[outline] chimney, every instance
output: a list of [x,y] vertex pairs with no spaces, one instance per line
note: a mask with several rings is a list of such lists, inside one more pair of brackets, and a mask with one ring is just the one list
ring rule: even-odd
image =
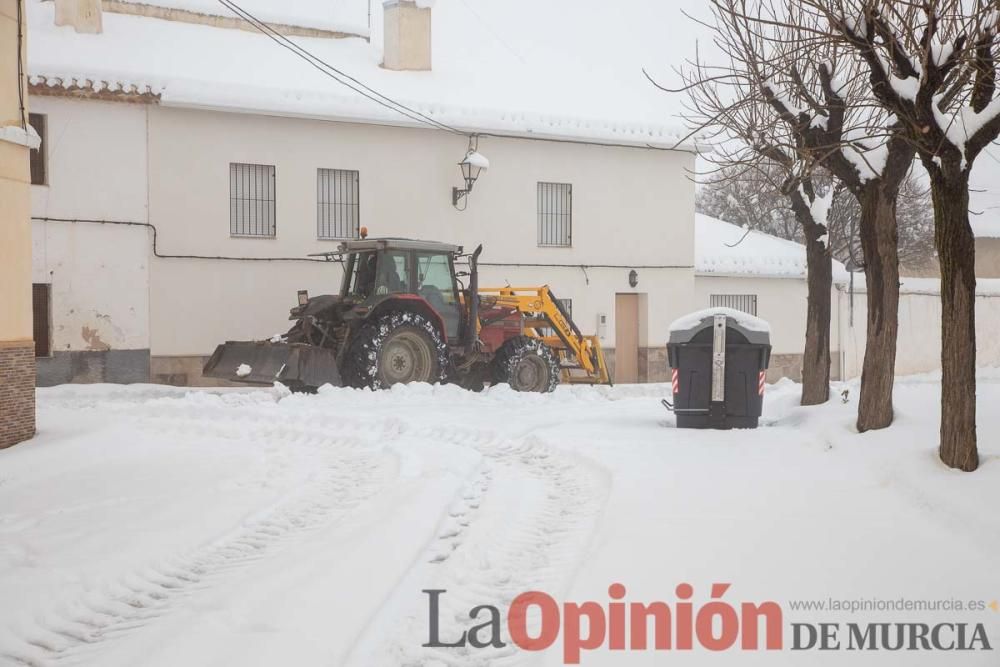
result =
[[68,25],[72,26],[77,33],[97,34],[103,32],[101,0],[55,0],[55,25],[59,26]]
[[383,59],[382,67],[390,70],[403,71],[431,71],[431,8],[434,0],[384,0],[383,5],[384,20]]

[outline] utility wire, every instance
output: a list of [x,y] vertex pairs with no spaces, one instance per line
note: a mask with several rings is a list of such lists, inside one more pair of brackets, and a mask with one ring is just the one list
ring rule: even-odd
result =
[[109,225],[146,228],[152,231],[152,252],[154,257],[162,259],[186,259],[236,261],[265,262],[319,262],[326,263],[328,260],[306,257],[252,257],[218,256],[183,254],[176,254],[160,253],[158,246],[158,231],[153,223],[133,221],[97,219],[68,218],[37,216],[32,216],[32,221],[80,224]]
[[285,36],[238,5],[230,0],[217,0],[225,7],[255,27],[259,31],[273,41],[305,61],[325,75],[351,90],[384,107],[400,114],[414,121],[439,129],[464,136],[468,134],[435,119],[419,111],[397,101],[383,94],[320,58],[294,41]]
[[24,40],[23,13],[22,0],[14,0],[17,4],[16,18],[17,26],[17,38],[16,42],[17,52],[17,79],[16,84],[18,89],[19,109],[20,122],[22,130],[27,130],[26,119],[24,95],[24,75],[23,52]]

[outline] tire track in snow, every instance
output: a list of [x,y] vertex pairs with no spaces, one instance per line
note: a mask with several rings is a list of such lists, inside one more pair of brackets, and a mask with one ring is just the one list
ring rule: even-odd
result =
[[171,611],[185,597],[211,587],[216,579],[236,573],[279,549],[304,532],[322,528],[342,518],[377,493],[386,482],[389,471],[385,443],[399,437],[404,428],[398,420],[383,420],[374,430],[370,421],[330,415],[328,411],[296,411],[280,416],[295,423],[285,423],[255,409],[241,408],[228,415],[200,406],[166,404],[133,409],[158,427],[157,432],[188,438],[239,438],[268,452],[281,475],[281,460],[292,446],[316,472],[308,479],[288,479],[291,486],[280,498],[211,543],[191,552],[170,556],[144,566],[62,603],[59,607],[36,614],[31,625],[14,632],[15,643],[6,642],[0,654],[0,662],[36,666],[71,663],[93,656],[107,641],[140,629]]
[[363,633],[349,655],[349,665],[395,665],[401,667],[461,666],[474,667],[520,665],[538,656],[513,647],[503,626],[504,648],[422,648],[428,637],[428,597],[420,591],[429,588],[448,590],[440,599],[441,640],[452,641],[462,632],[487,618],[469,619],[469,611],[477,605],[492,604],[504,610],[517,595],[528,590],[543,590],[558,595],[570,586],[607,500],[609,482],[603,470],[578,456],[549,446],[541,436],[527,434],[504,440],[486,431],[447,426],[431,428],[421,435],[461,445],[472,446],[481,452],[484,461],[453,500],[434,538]]

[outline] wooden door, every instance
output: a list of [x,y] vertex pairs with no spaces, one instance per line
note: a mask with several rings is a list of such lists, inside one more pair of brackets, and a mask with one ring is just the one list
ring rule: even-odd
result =
[[614,379],[615,383],[634,383],[638,381],[639,306],[639,299],[637,294],[617,294],[615,304],[615,368]]

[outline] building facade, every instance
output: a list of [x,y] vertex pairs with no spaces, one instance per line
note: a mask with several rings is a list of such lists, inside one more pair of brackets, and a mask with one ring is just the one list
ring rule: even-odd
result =
[[[323,77],[290,91],[285,71],[269,75],[266,68],[283,51],[237,22],[179,9],[128,3],[90,4],[62,19],[46,2],[32,5],[32,17],[46,43],[31,64],[32,121],[43,131],[44,176],[32,184],[33,281],[46,302],[35,310],[48,344],[38,362],[39,385],[82,381],[200,383],[202,363],[220,341],[263,338],[285,331],[298,289],[325,294],[339,289],[340,266],[307,256],[330,250],[365,227],[371,235],[424,238],[473,247],[483,244],[480,285],[548,285],[568,306],[583,332],[600,334],[618,382],[660,380],[666,377],[665,345],[671,320],[694,307],[694,187],[687,175],[694,169],[695,147],[653,124],[565,117],[555,101],[536,113],[490,107],[478,98],[434,106],[468,83],[456,83],[437,41],[431,58],[430,9],[405,1],[385,3],[383,64],[372,35],[289,26],[287,16],[272,17],[282,33],[311,35],[310,49],[331,49],[389,90],[428,96],[423,105],[408,101],[409,116],[391,113],[360,96],[329,97],[333,85]],[[246,56],[241,68],[210,88],[197,78],[225,64],[207,61],[184,71],[165,71],[163,62],[129,50],[133,40],[152,40],[181,42],[207,59]],[[468,196],[456,205],[451,192],[464,184],[457,164],[473,146],[491,162]],[[132,70],[105,77],[110,53],[136,53]],[[236,93],[220,90],[255,71]],[[294,57],[294,77],[306,76]]]
[[35,364],[35,347],[32,328],[31,241],[29,186],[31,167],[31,150],[38,147],[38,137],[27,123],[26,80],[23,74],[26,54],[27,28],[22,0],[16,0],[0,6],[0,150],[0,279],[0,448],[31,438],[35,431],[34,386]]
[[[436,239],[472,247],[483,243],[481,284],[550,285],[557,296],[570,302],[574,318],[586,333],[600,330],[611,355],[626,359],[633,381],[661,378],[666,371],[662,352],[670,319],[690,309],[693,283],[693,188],[683,176],[695,159],[691,153],[517,138],[481,138],[478,147],[492,162],[461,211],[452,206],[451,195],[467,140],[438,131],[170,108],[151,103],[108,102],[39,95],[34,105],[51,133],[66,137],[49,162],[49,183],[34,186],[35,282],[52,286],[52,356],[39,362],[39,377],[43,385],[84,379],[197,383],[202,360],[222,340],[268,337],[284,330],[297,289],[320,293],[338,290],[340,265],[309,260],[306,255],[330,250],[364,224],[372,235]],[[249,222],[238,220],[233,199],[246,169],[267,180],[267,194]],[[350,224],[338,230],[323,204],[332,186],[341,188]],[[564,212],[539,214],[556,199],[560,189]],[[88,127],[87,132],[71,132],[69,125]],[[619,334],[630,347],[617,349]]]

